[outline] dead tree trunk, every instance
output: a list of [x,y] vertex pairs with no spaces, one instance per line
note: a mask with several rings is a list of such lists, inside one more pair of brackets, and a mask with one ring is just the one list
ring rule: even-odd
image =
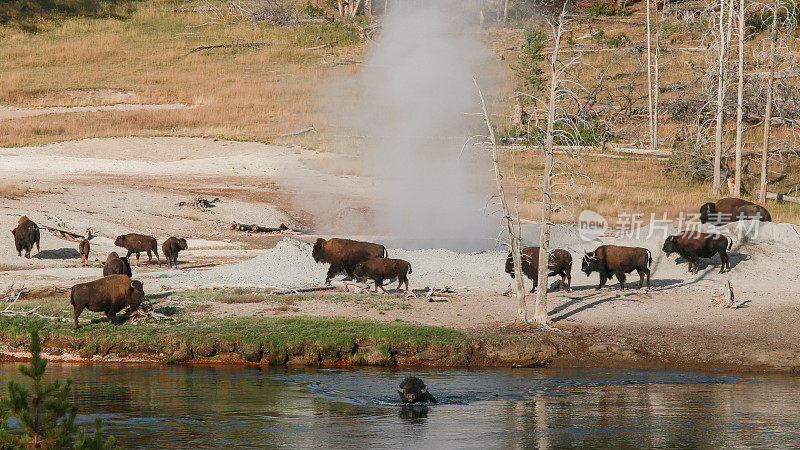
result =
[[654,94],[653,117],[653,149],[658,149],[658,140],[659,134],[658,130],[659,104],[659,69],[660,47],[660,32],[659,13],[658,8],[656,8],[655,15],[655,46],[654,69]]
[[742,168],[742,144],[743,122],[743,99],[744,77],[744,65],[745,15],[745,0],[740,0],[739,12],[737,19],[739,20],[738,73],[737,106],[736,140],[735,145],[735,161],[734,190],[733,195],[737,197],[741,196]]
[[654,129],[653,104],[652,61],[651,10],[651,0],[646,0],[646,13],[647,51],[647,72],[648,94],[648,112],[649,128],[651,148],[655,148]]
[[716,118],[715,141],[714,168],[712,190],[715,196],[720,194],[721,182],[721,166],[722,144],[724,113],[724,105],[726,53],[727,44],[724,23],[724,13],[726,8],[726,4],[725,0],[720,0],[719,29],[719,61],[717,87],[717,105]]
[[767,176],[767,164],[772,112],[773,91],[775,60],[775,45],[777,37],[777,28],[779,0],[776,0],[773,6],[773,20],[771,28],[771,36],[769,62],[769,76],[767,84],[767,94],[764,123],[764,127],[762,145],[762,153],[759,200],[762,204],[766,202]]
[[516,289],[516,296],[518,303],[517,320],[523,322],[527,322],[527,308],[525,296],[524,276],[522,271],[521,252],[521,235],[517,232],[520,228],[519,215],[519,210],[513,218],[510,212],[506,199],[502,182],[503,176],[500,168],[496,140],[494,130],[491,124],[490,119],[483,95],[475,79],[473,79],[477,89],[481,102],[483,116],[487,126],[491,143],[492,159],[496,182],[499,195],[504,216],[503,218],[509,234],[511,251],[514,268]]

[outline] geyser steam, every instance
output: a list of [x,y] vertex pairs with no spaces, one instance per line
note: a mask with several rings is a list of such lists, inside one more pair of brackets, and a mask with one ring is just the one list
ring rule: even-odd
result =
[[465,8],[457,2],[411,2],[413,6],[397,5],[385,18],[382,30],[358,76],[357,90],[344,109],[354,112],[344,113],[339,109],[339,117],[358,134],[367,136],[359,150],[368,168],[366,174],[376,178],[379,202],[373,206],[375,234],[434,241],[439,239],[441,247],[491,247],[491,238],[497,231],[497,217],[489,215],[488,204],[491,196],[489,159],[486,154],[464,144],[476,131],[481,132],[479,118],[469,113],[478,111],[479,105],[473,78],[487,71],[488,52],[457,16]]

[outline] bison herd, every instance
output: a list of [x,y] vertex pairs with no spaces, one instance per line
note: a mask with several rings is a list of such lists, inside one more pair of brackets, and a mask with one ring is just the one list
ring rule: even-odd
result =
[[[113,324],[118,312],[128,306],[135,310],[145,297],[142,282],[133,279],[129,259],[134,253],[140,266],[140,253],[146,253],[151,264],[153,253],[161,266],[156,238],[150,236],[131,233],[116,237],[114,245],[127,249],[126,257],[111,251],[103,265],[103,278],[91,282],[77,284],[71,288],[70,300],[74,310],[75,327],[78,328],[78,317],[84,309],[97,312],[104,312]],[[384,281],[398,279],[397,291],[404,285],[408,294],[409,290],[408,275],[412,273],[411,265],[407,261],[390,258],[384,245],[338,238],[326,239],[319,238],[311,249],[314,262],[331,264],[324,281],[327,285],[339,272],[346,272],[348,279],[359,278],[375,281],[375,293],[384,289]],[[653,260],[651,252],[646,248],[604,245],[584,254],[580,270],[588,276],[595,272],[599,274],[599,290],[611,277],[616,277],[621,289],[625,288],[626,275],[636,271],[640,278],[638,287],[642,288],[646,279],[650,288],[650,266]],[[698,258],[710,258],[718,254],[721,259],[720,274],[730,269],[729,251],[733,242],[725,236],[697,231],[684,231],[665,240],[662,250],[667,256],[676,252],[689,262],[689,272],[699,272]],[[707,203],[700,208],[701,223],[723,224],[745,219],[771,221],[770,213],[761,206],[737,198],[725,198],[713,203]],[[17,253],[28,258],[35,244],[39,256],[40,233],[38,225],[23,215],[12,232]],[[548,254],[548,276],[561,276],[560,288],[572,289],[572,256],[567,250],[555,249]],[[532,293],[537,287],[540,247],[527,247],[522,250],[522,273],[533,281]],[[179,252],[189,248],[184,238],[170,237],[161,246],[169,268],[176,267]],[[85,239],[78,243],[82,266],[87,264],[90,250],[89,241]],[[504,269],[512,278],[516,277],[512,257],[509,253]]]

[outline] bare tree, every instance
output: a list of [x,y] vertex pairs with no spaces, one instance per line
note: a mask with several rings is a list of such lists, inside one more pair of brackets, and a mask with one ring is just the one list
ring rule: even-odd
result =
[[770,37],[769,64],[769,77],[767,83],[767,94],[763,130],[762,150],[761,171],[759,197],[759,202],[766,203],[767,173],[767,168],[769,141],[772,113],[773,89],[775,74],[775,45],[777,37],[779,0],[775,0],[772,10],[773,15],[772,20]]
[[363,0],[337,0],[337,4],[340,17],[350,19],[354,19],[362,5]]
[[[517,207],[514,216],[510,212],[503,185],[503,174],[500,168],[497,146],[497,141],[484,98],[477,81],[473,78],[481,103],[483,117],[488,129],[494,173],[503,213],[503,220],[507,229],[514,268],[516,289],[516,295],[518,303],[517,320],[526,323],[527,319],[527,306],[525,296],[524,278],[522,269],[521,252],[521,226],[519,218],[519,207]],[[518,193],[515,193],[515,197],[518,203]]]
[[654,121],[653,101],[652,62],[652,45],[651,16],[652,0],[646,0],[646,13],[647,53],[647,73],[648,95],[648,117],[651,148],[655,148]]
[[745,32],[745,0],[740,0],[737,18],[738,22],[738,73],[737,104],[736,140],[735,143],[735,166],[733,195],[737,197],[741,196],[742,160],[743,109],[744,75],[744,54]]
[[[724,107],[726,72],[726,64],[727,60],[726,56],[727,44],[729,41],[729,32],[727,35],[724,24],[726,9],[729,9],[726,0],[720,0],[719,7],[719,53],[717,83],[716,127],[715,130],[715,142],[714,165],[712,190],[715,195],[719,195],[721,184],[721,171],[722,143],[724,120]],[[728,17],[728,29],[731,29],[732,11],[729,10]]]

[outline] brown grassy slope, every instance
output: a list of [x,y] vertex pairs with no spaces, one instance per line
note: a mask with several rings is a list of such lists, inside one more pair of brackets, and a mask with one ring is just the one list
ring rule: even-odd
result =
[[[0,49],[0,104],[19,106],[69,106],[98,103],[97,99],[71,95],[74,91],[101,88],[133,93],[136,103],[182,103],[198,106],[192,110],[108,112],[42,116],[3,121],[0,145],[14,146],[88,137],[138,135],[184,135],[263,140],[311,122],[318,83],[334,71],[348,70],[321,64],[321,54],[331,53],[340,57],[352,57],[364,50],[352,27],[326,24],[309,24],[292,27],[280,27],[245,23],[189,27],[207,22],[199,13],[174,11],[182,2],[154,0],[140,4],[127,20],[105,19],[68,19],[39,33],[32,34],[10,28],[3,28]],[[195,47],[209,43],[268,42],[266,46],[256,49],[218,49],[186,54]],[[304,50],[324,42],[333,42],[334,47],[321,50]]]

